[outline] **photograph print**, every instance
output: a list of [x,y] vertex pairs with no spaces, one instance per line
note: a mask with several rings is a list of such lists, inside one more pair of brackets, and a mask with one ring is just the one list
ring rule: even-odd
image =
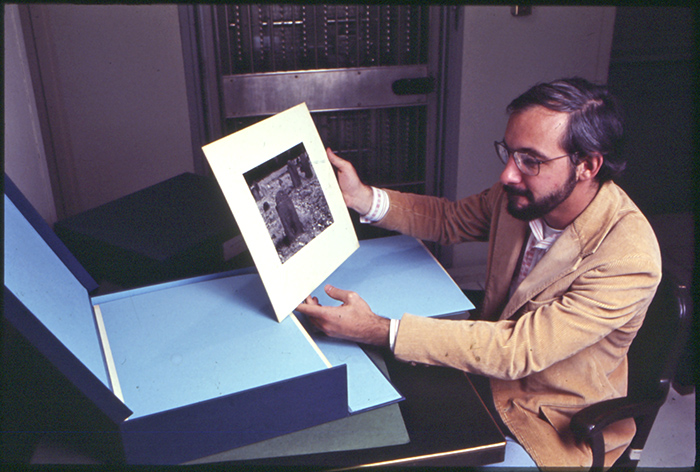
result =
[[302,142],[245,173],[244,177],[278,254],[280,260],[283,264],[333,223],[333,218],[325,196],[303,143]]

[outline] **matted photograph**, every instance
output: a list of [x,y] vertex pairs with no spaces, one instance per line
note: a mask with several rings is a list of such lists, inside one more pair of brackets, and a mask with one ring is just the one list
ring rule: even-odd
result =
[[263,282],[275,315],[280,322],[288,315],[359,247],[356,235],[331,165],[310,114],[305,104],[296,106],[203,147],[205,155],[229,205]]

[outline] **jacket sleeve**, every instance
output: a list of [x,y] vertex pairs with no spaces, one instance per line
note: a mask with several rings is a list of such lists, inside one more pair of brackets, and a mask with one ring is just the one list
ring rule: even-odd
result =
[[496,205],[499,192],[500,183],[480,193],[455,202],[443,198],[405,193],[390,190],[386,190],[390,200],[390,208],[384,218],[374,225],[387,229],[400,232],[423,240],[432,241],[447,245],[465,241],[484,241],[488,240],[491,218]]
[[636,253],[598,265],[579,274],[569,283],[562,281],[560,293],[543,292],[544,297],[535,299],[525,305],[519,313],[519,317],[494,322],[486,321],[455,321],[426,318],[405,314],[401,320],[395,347],[395,356],[400,360],[453,367],[469,372],[506,380],[515,380],[543,370],[556,363],[572,356],[607,337],[605,351],[612,356],[623,357],[643,319],[660,279],[660,267],[653,255]]

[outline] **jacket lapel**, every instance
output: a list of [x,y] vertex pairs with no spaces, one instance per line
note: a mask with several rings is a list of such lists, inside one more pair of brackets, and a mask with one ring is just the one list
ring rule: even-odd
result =
[[500,317],[501,320],[510,318],[526,303],[531,300],[538,294],[551,285],[576,269],[581,260],[580,244],[569,226],[563,233],[517,288],[503,310]]
[[549,250],[537,264],[516,290],[506,304],[502,311],[499,320],[509,319],[524,305],[557,281],[574,271],[585,257],[593,253],[598,247],[607,234],[618,210],[620,200],[615,185],[610,181],[602,185],[594,199],[572,224],[568,226]]

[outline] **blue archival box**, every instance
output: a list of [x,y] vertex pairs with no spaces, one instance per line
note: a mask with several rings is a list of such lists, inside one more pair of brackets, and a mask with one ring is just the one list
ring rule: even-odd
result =
[[[91,298],[90,293],[98,286],[9,179],[5,176],[4,224],[5,230],[5,315],[15,328],[118,426],[127,462],[138,464],[166,464],[181,463],[289,433],[402,400],[402,396],[356,343],[331,339],[308,328],[293,315],[278,323],[258,274],[249,269],[186,279]],[[398,318],[405,312],[423,316],[438,316],[467,311],[474,307],[423,245],[413,238],[398,236],[365,241],[325,282],[359,293],[379,315]],[[338,304],[323,293],[323,285],[314,293],[323,304]]]
[[119,427],[127,462],[143,464],[179,463],[349,416],[346,365],[330,367],[291,317],[278,324],[257,274],[224,274],[212,278],[202,277],[163,288],[156,286],[146,293],[128,291],[97,302],[88,295],[96,285],[10,180],[5,176],[4,222],[5,234],[4,294],[6,319]]

